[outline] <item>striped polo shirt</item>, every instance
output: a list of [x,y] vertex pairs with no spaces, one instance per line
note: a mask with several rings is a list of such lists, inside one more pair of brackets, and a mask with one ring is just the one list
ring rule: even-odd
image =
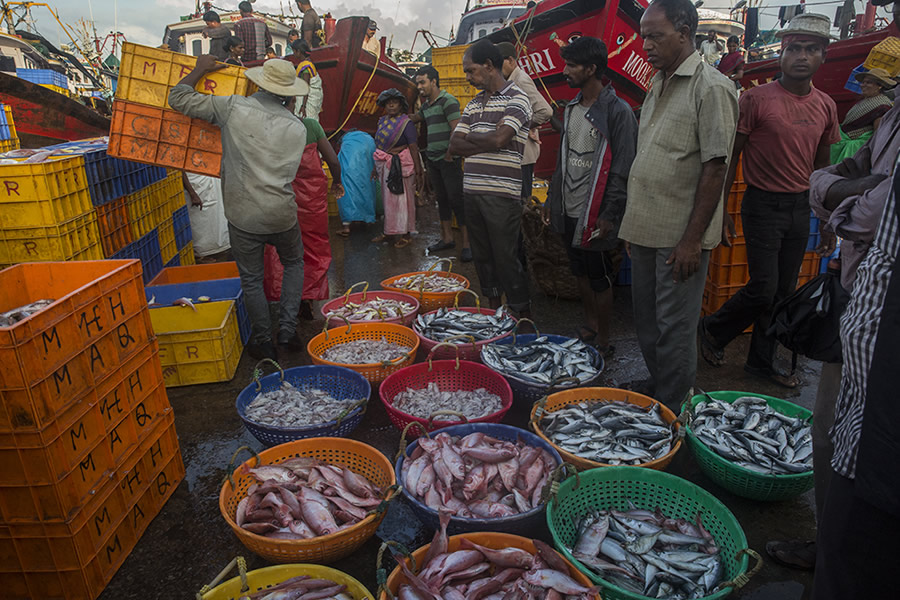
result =
[[420,110],[420,114],[427,126],[427,146],[425,152],[428,159],[433,161],[442,160],[446,154],[449,145],[451,134],[450,121],[460,120],[460,108],[458,100],[453,96],[442,89],[437,98],[432,103],[424,102]]
[[465,194],[506,197],[516,200],[520,199],[522,182],[521,170],[524,148],[532,116],[532,110],[527,95],[511,81],[503,89],[490,95],[485,90],[478,94],[465,108],[455,132],[464,134],[473,133],[491,133],[504,124],[515,129],[516,134],[506,147],[494,152],[479,153],[464,159],[464,190]]

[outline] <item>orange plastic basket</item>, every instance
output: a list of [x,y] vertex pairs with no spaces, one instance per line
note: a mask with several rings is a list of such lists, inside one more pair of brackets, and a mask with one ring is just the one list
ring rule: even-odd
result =
[[[332,329],[324,329],[322,333],[314,337],[309,341],[307,349],[313,364],[344,367],[358,372],[372,383],[379,383],[392,373],[409,364],[413,364],[419,345],[419,338],[413,330],[401,325],[389,323],[358,323],[352,324],[348,322],[346,328],[340,327]],[[394,360],[381,363],[359,364],[344,364],[328,361],[322,358],[327,350],[338,345],[358,340],[382,340],[412,348],[406,355]]]
[[459,290],[447,292],[426,292],[422,289],[394,287],[394,282],[402,278],[410,276],[434,274],[434,269],[444,261],[448,262],[448,270],[440,273],[445,277],[453,279],[461,283],[467,290],[470,286],[470,282],[466,277],[452,272],[452,261],[448,259],[440,259],[427,270],[401,274],[381,281],[382,289],[403,293],[417,298],[420,304],[420,313],[425,313],[439,308],[452,306]]
[[364,443],[343,438],[322,437],[294,441],[265,450],[232,471],[235,459],[229,467],[230,477],[223,483],[219,498],[220,512],[239,539],[249,550],[272,562],[279,563],[295,563],[299,562],[330,563],[351,554],[363,545],[375,533],[385,514],[384,510],[377,511],[355,525],[336,533],[307,540],[290,540],[274,539],[252,533],[238,526],[235,520],[238,503],[244,498],[250,486],[257,482],[256,478],[247,473],[242,473],[243,466],[254,467],[258,464],[277,464],[294,457],[315,457],[328,463],[347,468],[365,477],[375,485],[388,492],[388,501],[395,495],[395,477],[392,463],[379,451]]
[[540,430],[540,422],[545,414],[552,413],[572,405],[583,403],[589,404],[609,400],[617,400],[647,408],[653,404],[660,404],[662,418],[670,426],[675,423],[676,430],[675,443],[669,453],[658,459],[634,466],[659,470],[664,470],[672,460],[682,445],[681,424],[674,413],[663,404],[647,396],[633,392],[615,388],[589,387],[562,391],[546,396],[534,404],[531,412],[530,427],[540,437],[552,445],[559,453],[565,462],[571,463],[579,470],[587,470],[610,465],[582,458],[567,452],[555,444]]

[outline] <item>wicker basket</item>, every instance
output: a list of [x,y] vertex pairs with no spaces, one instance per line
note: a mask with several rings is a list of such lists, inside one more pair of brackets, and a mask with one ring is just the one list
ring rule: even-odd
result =
[[[480,362],[481,348],[485,345],[510,336],[511,332],[488,339],[477,341],[470,335],[458,335],[439,341],[428,338],[421,334],[415,322],[412,327],[420,339],[421,351],[430,353],[443,343],[453,341],[458,349],[455,353],[452,348],[443,348],[433,355],[435,359],[451,359],[457,356],[462,360]],[[480,308],[480,297],[474,292],[470,290],[464,290],[456,293],[453,309],[466,312],[492,315],[497,311],[489,308]],[[463,293],[471,294],[475,297],[476,307],[459,307],[459,296]],[[426,314],[436,313],[432,311]]]
[[[411,328],[391,323],[364,323],[352,325],[348,323],[346,328],[325,329],[322,333],[314,337],[309,341],[307,349],[313,364],[337,366],[350,369],[360,374],[372,383],[379,383],[392,373],[414,361],[419,344],[419,338]],[[361,364],[343,364],[331,362],[321,358],[327,350],[338,345],[358,340],[382,340],[412,348],[406,355],[394,360],[381,363]]]
[[401,274],[384,280],[380,285],[386,290],[402,293],[419,299],[421,312],[428,312],[443,307],[451,306],[458,291],[444,292],[426,292],[422,289],[411,289],[395,287],[393,283],[402,278],[410,276],[435,274],[434,269],[441,263],[445,261],[449,263],[448,270],[440,273],[445,277],[456,280],[467,289],[471,286],[469,280],[463,276],[452,272],[452,261],[448,259],[440,259],[427,270]]
[[[398,317],[382,317],[376,320],[365,320],[349,319],[349,323],[369,323],[373,322],[394,323],[410,327],[419,311],[419,302],[415,297],[397,292],[385,291],[368,291],[369,286],[368,282],[358,282],[349,288],[343,296],[331,300],[323,304],[321,308],[321,313],[328,323],[329,328],[340,326],[345,320],[335,317],[327,318],[329,312],[349,303],[360,303],[372,299],[386,299],[405,302],[413,305],[413,310]],[[363,292],[351,293],[354,288],[363,284],[365,285]]]
[[[330,580],[347,587],[344,593],[356,600],[373,600],[374,596],[359,581],[343,572],[329,567],[311,564],[289,564],[266,567],[248,572],[244,557],[238,557],[229,564],[216,579],[197,594],[197,600],[240,600],[249,594],[265,590],[294,577],[305,576]],[[239,571],[239,575],[227,581],[219,583],[236,566]]]

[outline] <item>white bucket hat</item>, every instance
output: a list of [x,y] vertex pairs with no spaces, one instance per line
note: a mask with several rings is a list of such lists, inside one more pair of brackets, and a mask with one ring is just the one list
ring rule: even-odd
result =
[[245,71],[245,76],[259,87],[271,93],[281,97],[304,96],[309,94],[309,85],[303,80],[297,77],[294,66],[289,61],[281,59],[269,59],[262,66],[250,68]]
[[828,40],[835,40],[840,39],[830,34],[831,22],[829,17],[825,15],[812,13],[802,13],[795,16],[790,20],[785,28],[776,32],[775,36],[777,40],[787,35],[806,35],[819,37]]

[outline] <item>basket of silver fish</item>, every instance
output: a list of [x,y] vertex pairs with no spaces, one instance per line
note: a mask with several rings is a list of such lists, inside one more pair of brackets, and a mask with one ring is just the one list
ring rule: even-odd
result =
[[[374,596],[357,580],[344,572],[326,566],[311,564],[291,564],[270,566],[248,571],[246,561],[243,557],[237,557],[226,567],[212,583],[204,587],[196,596],[196,600],[300,600],[306,598],[322,598],[338,600],[374,600]],[[223,579],[237,566],[239,575],[228,580]]]
[[[383,289],[409,295],[418,299],[421,312],[427,312],[452,305],[457,292],[470,287],[469,281],[466,277],[452,272],[452,261],[448,259],[440,259],[425,271],[420,271],[403,274],[383,280],[381,284]],[[443,261],[448,263],[447,271],[434,271]]]
[[582,470],[612,465],[636,466],[664,470],[672,460],[682,445],[681,425],[674,413],[659,402],[647,396],[624,390],[611,388],[579,388],[551,394],[536,402],[532,409],[530,423],[531,427],[540,437],[553,445],[565,461]]
[[[744,585],[763,566],[759,555],[747,547],[747,539],[738,521],[728,508],[707,491],[679,477],[660,471],[634,467],[619,466],[598,468],[583,472],[562,482],[557,493],[547,506],[547,523],[556,547],[594,582],[600,585],[603,600],[683,599],[688,598],[720,599]],[[748,573],[749,557],[754,558],[756,564]]]
[[507,378],[516,398],[529,403],[534,403],[554,389],[589,386],[598,382],[604,367],[603,359],[596,349],[575,338],[554,335],[528,334],[517,334],[518,327],[530,319],[519,319],[511,336],[486,344],[481,351],[482,362]]
[[814,486],[812,456],[812,412],[788,401],[772,397],[733,391],[718,391],[694,396],[690,401],[685,415],[687,444],[704,473],[719,485],[737,495],[756,500],[771,501],[789,499],[810,489]]
[[473,423],[447,427],[417,439],[400,452],[395,465],[395,470],[404,496],[425,526],[439,528],[439,514],[444,511],[451,515],[449,529],[451,533],[486,531],[527,534],[540,527],[547,497],[553,484],[564,472],[560,456],[552,446],[530,432],[507,425],[487,423]]
[[[481,347],[510,335],[515,327],[516,321],[505,306],[497,309],[481,308],[479,295],[469,289],[457,293],[452,308],[441,308],[415,318],[412,328],[419,335],[422,352],[430,352],[442,342],[452,342],[459,346],[458,355],[463,360],[480,362]],[[459,296],[464,293],[474,295],[476,307],[459,307]],[[446,348],[434,355],[436,359],[454,358],[453,348]]]
[[[433,361],[434,354],[441,349],[440,345],[431,351],[426,362],[405,367],[387,377],[381,384],[379,390],[381,399],[393,424],[411,439],[423,433],[460,423],[472,423],[476,422],[499,423],[511,407],[513,400],[512,390],[505,378],[482,364],[457,359]],[[459,352],[459,347],[448,343],[444,343],[450,350]],[[418,423],[422,427],[405,428],[412,422]]]
[[[343,296],[330,300],[322,305],[321,312],[329,327],[335,327],[341,325],[344,318],[351,323],[382,322],[410,326],[415,318],[419,311],[419,303],[416,298],[399,292],[385,291],[369,291],[369,282],[359,282],[349,288]],[[362,292],[351,293],[359,285],[365,286]]]
[[[284,370],[274,361],[266,358],[255,367],[252,382],[237,396],[236,409],[247,430],[268,447],[303,438],[330,436],[340,437],[347,436],[358,426],[364,416],[371,391],[370,383],[361,375],[347,368],[330,366],[309,366],[295,367]],[[260,368],[264,362],[272,363],[280,372],[263,377]]]
[[342,327],[331,329],[325,328],[322,333],[314,337],[308,342],[307,349],[313,364],[346,367],[360,374],[372,383],[379,383],[392,373],[414,361],[419,344],[419,338],[409,327],[391,323],[362,323],[352,324],[348,322],[346,328]]

